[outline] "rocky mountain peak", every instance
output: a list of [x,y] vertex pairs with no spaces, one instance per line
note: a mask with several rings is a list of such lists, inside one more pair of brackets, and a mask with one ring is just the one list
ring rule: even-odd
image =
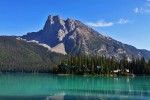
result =
[[69,32],[75,29],[76,25],[74,20],[70,18],[68,18],[65,22],[66,27],[68,31]]
[[47,33],[49,33],[53,31],[58,31],[60,29],[64,29],[65,25],[65,23],[63,19],[59,16],[55,16],[49,15],[44,26],[43,30]]
[[87,54],[90,55],[96,55],[101,56],[110,57],[114,56],[117,59],[121,59],[124,57],[130,58],[131,59],[133,55],[136,58],[140,58],[144,56],[146,58],[150,58],[150,54],[149,51],[138,50],[138,49],[132,46],[124,44],[113,39],[107,36],[105,36],[94,30],[83,23],[77,20],[74,20],[70,18],[64,20],[59,16],[54,16],[50,15],[47,19],[43,29],[42,31],[29,33],[26,35],[22,36],[23,39],[30,40],[35,40],[39,42],[40,43],[45,44],[51,47],[52,49],[52,51],[62,52],[65,54],[85,55]]
[[66,18],[68,19],[65,21],[69,22],[73,22],[74,20],[70,18]]
[[53,21],[58,22],[63,19],[61,17],[57,15],[55,16],[49,15],[47,20],[50,21],[55,22]]

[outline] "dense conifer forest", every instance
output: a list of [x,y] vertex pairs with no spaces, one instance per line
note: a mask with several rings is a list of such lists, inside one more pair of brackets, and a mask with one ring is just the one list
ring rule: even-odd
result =
[[46,48],[45,48],[42,46],[38,45],[35,43],[30,43],[23,41],[17,41],[15,37],[1,36],[0,39],[0,72],[51,72],[54,65],[67,58],[67,56],[53,52],[52,52]]
[[[127,58],[123,57],[125,58],[119,61],[116,61],[114,57],[110,58],[95,56],[72,56],[67,60],[60,63],[62,64],[59,64],[57,69],[55,69],[55,72],[65,74],[114,74],[115,69],[116,70],[121,70],[115,74],[124,75],[128,75],[132,74],[139,75],[150,75],[150,60],[148,61],[147,62],[144,58],[138,59],[133,59],[132,61],[128,61]],[[126,72],[126,70],[129,70],[129,72]]]
[[[108,58],[104,57],[96,56],[82,56],[64,55],[53,52],[35,43],[30,43],[23,41],[17,41],[15,37],[1,36],[0,39],[0,72],[44,72],[60,74],[82,74],[80,75],[87,74],[91,74],[95,75],[95,74],[99,75],[108,74],[113,74],[115,70],[120,70],[119,72],[115,74],[124,75],[132,74],[139,75],[150,75],[150,60],[145,60],[144,58],[138,59],[134,59],[134,56],[132,61],[128,61],[127,58],[125,58],[119,61],[115,60],[115,57]],[[126,70],[130,70],[127,73]]]

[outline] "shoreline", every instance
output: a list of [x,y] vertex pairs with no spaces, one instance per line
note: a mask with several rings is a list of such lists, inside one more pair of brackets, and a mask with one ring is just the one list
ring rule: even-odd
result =
[[150,75],[138,75],[132,74],[124,75],[110,74],[70,74],[58,73],[44,72],[0,72],[0,74],[6,74],[4,73],[9,74],[9,73],[16,74],[49,74],[63,76],[72,76],[76,75],[83,76],[107,76],[112,77],[125,76],[133,76],[131,77],[138,76],[150,76]]

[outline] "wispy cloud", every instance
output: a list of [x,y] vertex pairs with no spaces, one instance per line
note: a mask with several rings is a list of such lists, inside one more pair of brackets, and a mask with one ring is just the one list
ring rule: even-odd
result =
[[145,2],[146,8],[140,7],[138,7],[134,8],[134,13],[149,14],[150,12],[150,0],[146,0],[146,4]]
[[146,14],[150,13],[150,8],[145,9],[143,8],[135,8],[134,11],[136,13],[141,13]]
[[139,13],[140,12],[139,8],[135,8],[134,11],[134,13]]
[[103,20],[95,22],[88,22],[87,25],[95,27],[110,27],[116,24],[123,24],[132,23],[133,21],[127,19],[121,18],[119,20],[115,22],[116,21],[112,22],[106,22]]
[[120,24],[126,24],[132,21],[129,21],[131,20],[121,18],[117,23]]
[[97,27],[109,27],[114,25],[114,23],[112,22],[106,22],[103,20],[96,22],[90,22],[86,23],[90,26]]

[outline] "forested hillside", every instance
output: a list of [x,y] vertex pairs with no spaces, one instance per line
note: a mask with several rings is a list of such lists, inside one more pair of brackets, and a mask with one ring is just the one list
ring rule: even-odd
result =
[[52,67],[54,67],[56,63],[58,63],[63,60],[67,58],[67,56],[64,56],[64,55],[52,52],[42,46],[38,45],[35,43],[31,43],[19,40],[16,40],[16,37],[1,36],[0,39],[0,71],[4,72],[8,71],[6,72],[48,72],[52,71]]
[[81,56],[74,56],[64,55],[53,52],[52,52],[46,48],[35,43],[28,42],[20,40],[17,40],[16,37],[1,36],[0,39],[0,72],[49,72],[54,73],[73,74],[113,74],[112,72],[117,69],[121,70],[119,74],[126,74],[125,70],[129,68],[129,74],[144,75],[150,75],[150,60],[148,61],[143,58],[139,59],[136,59],[133,57],[132,61],[128,61],[128,58],[124,57],[125,58],[119,61],[114,58],[116,57],[112,57],[108,58],[103,56],[102,57],[98,56]]

